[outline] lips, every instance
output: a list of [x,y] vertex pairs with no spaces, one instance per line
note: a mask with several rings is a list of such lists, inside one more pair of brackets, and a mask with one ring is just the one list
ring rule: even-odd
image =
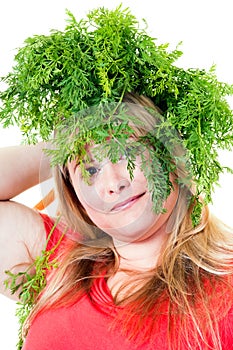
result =
[[140,194],[129,198],[126,200],[115,205],[111,210],[111,212],[114,211],[119,211],[127,208],[134,204],[137,200],[141,198],[146,192],[144,192]]

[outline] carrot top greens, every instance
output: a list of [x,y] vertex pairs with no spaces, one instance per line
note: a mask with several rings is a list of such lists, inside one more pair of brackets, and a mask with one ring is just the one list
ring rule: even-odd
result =
[[[208,71],[201,69],[184,69],[175,65],[176,60],[183,54],[178,48],[169,52],[169,44],[157,45],[156,39],[149,36],[129,10],[120,6],[113,10],[99,8],[90,12],[85,19],[77,21],[71,12],[67,11],[68,19],[64,31],[52,30],[49,35],[36,35],[26,39],[23,46],[19,48],[15,57],[15,64],[11,72],[1,79],[8,86],[0,94],[2,105],[0,109],[0,119],[4,126],[15,124],[19,126],[27,143],[36,143],[38,139],[50,140],[53,131],[61,129],[65,122],[74,116],[78,117],[84,110],[96,105],[99,109],[110,104],[120,104],[125,92],[135,92],[149,97],[163,112],[164,121],[174,128],[181,137],[190,162],[190,171],[196,184],[196,199],[202,194],[206,203],[210,202],[213,186],[218,182],[220,173],[226,169],[218,161],[218,149],[231,149],[233,142],[233,114],[226,97],[233,94],[233,86],[219,81],[216,76],[214,66]],[[64,141],[61,136],[57,138],[53,161],[62,165],[76,153],[81,154],[89,134],[84,137],[79,137],[79,142],[75,143]],[[99,123],[99,133],[89,118],[78,122],[77,127],[85,122],[87,131],[92,129],[92,142],[100,144],[105,141],[104,133],[108,134],[110,129],[104,131],[103,123]],[[127,140],[120,135],[129,127],[126,116],[122,121],[120,132],[115,134],[124,147]],[[111,152],[115,155],[118,142],[113,142]],[[169,171],[169,157],[163,161]],[[148,178],[155,182],[150,174]],[[163,151],[158,156],[162,159]],[[76,149],[69,146],[75,144]],[[155,184],[150,187],[155,188]]]

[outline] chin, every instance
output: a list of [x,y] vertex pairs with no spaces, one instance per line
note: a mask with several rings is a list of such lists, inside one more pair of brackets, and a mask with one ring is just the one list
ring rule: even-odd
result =
[[156,215],[152,213],[151,214],[149,218],[147,214],[146,217],[141,216],[141,217],[133,221],[132,222],[121,226],[115,227],[102,228],[104,231],[114,239],[121,242],[130,243],[138,241],[141,241],[147,238],[155,233],[159,227],[158,228],[157,222],[159,219],[160,215]]

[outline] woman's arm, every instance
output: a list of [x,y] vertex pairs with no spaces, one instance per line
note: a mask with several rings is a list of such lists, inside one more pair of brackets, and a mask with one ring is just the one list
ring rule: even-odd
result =
[[46,239],[46,235],[43,222],[38,212],[21,204],[10,200],[22,192],[39,183],[48,179],[51,175],[49,160],[44,154],[43,149],[46,146],[42,143],[34,146],[23,146],[9,147],[0,149],[0,292],[10,297],[10,292],[5,288],[4,281],[7,277],[5,271],[9,270],[14,273],[23,272],[29,268],[35,259],[45,247]]
[[0,149],[0,200],[7,200],[13,198],[17,195],[29,188],[33,187],[35,185],[48,179],[51,175],[49,160],[46,156],[43,150],[46,146],[44,143],[40,143],[36,145],[26,146],[15,146],[3,148]]
[[[4,282],[8,277],[5,271],[10,271],[15,274],[28,270],[33,263],[36,257],[40,255],[46,244],[46,235],[43,222],[40,215],[35,211],[21,204],[9,201],[4,202],[0,202],[0,293],[17,300],[17,295],[11,295],[10,291],[5,286]],[[28,274],[34,274],[34,269],[29,269]]]

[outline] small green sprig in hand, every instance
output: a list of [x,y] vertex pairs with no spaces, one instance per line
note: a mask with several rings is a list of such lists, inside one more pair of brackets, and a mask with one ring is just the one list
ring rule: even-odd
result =
[[[24,342],[23,327],[28,316],[29,316],[30,312],[35,304],[40,293],[46,286],[46,275],[48,271],[52,269],[57,268],[58,264],[57,259],[50,259],[59,245],[63,237],[61,234],[61,237],[57,244],[50,250],[48,252],[46,249],[42,251],[41,255],[36,258],[34,262],[30,265],[26,271],[17,273],[15,274],[10,271],[6,271],[8,278],[4,282],[6,288],[10,289],[12,294],[19,292],[19,301],[17,302],[16,315],[19,325],[18,335],[17,350],[21,350]],[[47,240],[48,241],[52,234],[56,226],[56,222],[53,227]],[[31,273],[33,269],[35,271],[32,275]]]

